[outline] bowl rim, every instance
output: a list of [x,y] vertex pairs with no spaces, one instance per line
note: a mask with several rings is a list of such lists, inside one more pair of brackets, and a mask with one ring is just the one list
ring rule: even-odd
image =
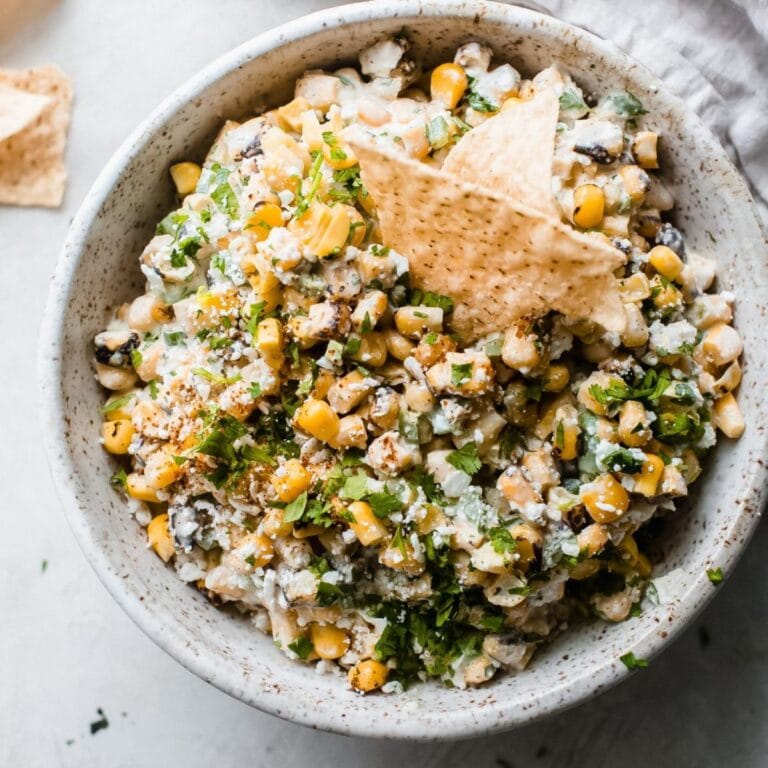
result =
[[[108,197],[123,168],[143,151],[143,147],[160,125],[208,86],[253,59],[321,31],[390,18],[438,17],[471,20],[480,16],[502,24],[534,22],[571,35],[615,65],[633,69],[633,74],[662,97],[677,114],[683,113],[686,120],[722,159],[727,183],[744,197],[761,233],[765,230],[744,179],[736,171],[716,138],[692,110],[666,88],[662,81],[612,43],[568,22],[517,6],[485,0],[370,0],[320,10],[265,31],[219,56],[174,90],[124,140],[96,178],[73,219],[58,259],[42,320],[38,348],[38,374],[43,437],[51,475],[70,528],[93,570],[118,604],[151,640],[193,673],[228,694],[260,710],[303,725],[347,735],[420,740],[459,739],[507,730],[585,702],[632,674],[616,659],[607,659],[597,672],[556,681],[525,708],[463,707],[444,715],[450,722],[450,734],[429,732],[427,721],[407,718],[398,722],[342,716],[343,706],[326,706],[288,711],[284,695],[277,690],[244,691],[216,660],[206,658],[181,642],[172,625],[158,620],[151,606],[137,597],[113,569],[76,499],[74,481],[77,471],[69,451],[63,395],[61,355],[48,355],[48,350],[61,348],[72,280],[81,260],[89,229]],[[719,545],[711,564],[729,574],[758,524],[759,515],[746,513],[749,505],[760,510],[768,468],[752,461],[740,510],[730,521],[726,537],[740,542],[738,546]],[[703,570],[680,599],[677,619],[663,639],[648,631],[639,637],[632,649],[650,659],[676,638],[716,593]],[[768,455],[766,439],[759,449],[761,457]]]

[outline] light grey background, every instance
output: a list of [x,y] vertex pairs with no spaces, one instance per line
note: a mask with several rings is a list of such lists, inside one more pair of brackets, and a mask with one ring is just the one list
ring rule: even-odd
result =
[[[504,736],[440,746],[364,741],[311,732],[253,711],[193,677],[153,645],[112,601],[81,555],[64,521],[46,468],[39,434],[35,362],[37,334],[49,279],[69,221],[100,168],[124,137],[168,92],[214,57],[261,30],[334,3],[309,0],[0,0],[0,67],[57,63],[75,79],[76,99],[68,156],[71,182],[60,211],[0,209],[0,491],[0,766],[17,768],[246,766],[250,768],[439,766],[445,768],[568,767],[763,766],[768,764],[768,663],[766,621],[768,614],[768,527],[762,525],[732,580],[720,587],[716,601],[671,649],[620,687],[577,709]],[[695,30],[698,44],[682,41],[689,67],[699,56],[702,67],[721,46],[713,37],[725,27],[705,20],[730,3],[660,2],[621,2],[626,15],[615,23],[617,41],[627,46],[627,18],[659,20],[659,5],[667,6],[667,20],[634,51],[642,59],[663,47],[675,55],[676,30]],[[552,2],[539,4],[555,8],[571,21],[611,28],[596,2]],[[752,157],[765,134],[740,124],[738,132],[716,115],[714,122],[735,147]],[[739,98],[763,98],[766,81],[750,82],[745,68],[745,83],[733,78]],[[726,28],[729,36],[755,35],[747,14],[735,13]],[[89,734],[99,707],[107,715],[109,728]],[[681,69],[658,59],[660,74],[679,79]],[[746,163],[754,183],[760,187],[760,167]],[[760,3],[740,0],[759,19]]]

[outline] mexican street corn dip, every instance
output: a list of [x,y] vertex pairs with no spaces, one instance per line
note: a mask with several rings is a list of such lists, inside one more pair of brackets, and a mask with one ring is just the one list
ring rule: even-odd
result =
[[[658,176],[657,135],[639,98],[624,91],[589,97],[557,64],[526,80],[509,64],[492,65],[491,49],[473,41],[429,73],[408,57],[408,40],[391,37],[361,53],[360,68],[307,72],[297,83],[293,101],[243,123],[226,122],[202,166],[186,161],[170,167],[181,205],[164,218],[139,259],[147,291],[119,309],[95,340],[96,376],[111,393],[103,407],[102,444],[126,462],[112,479],[125,492],[154,552],[218,604],[233,604],[290,657],[344,674],[356,691],[396,691],[412,681],[434,677],[457,687],[480,685],[503,671],[523,670],[538,647],[585,613],[616,623],[636,614],[653,569],[644,551],[649,521],[671,510],[700,474],[700,459],[715,443],[717,430],[735,439],[745,428],[733,391],[739,386],[742,342],[731,325],[733,295],[711,292],[715,263],[686,249],[682,233],[663,219],[674,203]],[[548,90],[560,100],[550,180],[558,217],[578,231],[591,231],[624,254],[626,263],[616,274],[627,323],[622,333],[608,332],[589,320],[555,313],[526,318],[468,344],[452,331],[453,298],[409,284],[409,260],[384,242],[376,208],[344,131],[354,123],[375,143],[439,169],[462,135]]]

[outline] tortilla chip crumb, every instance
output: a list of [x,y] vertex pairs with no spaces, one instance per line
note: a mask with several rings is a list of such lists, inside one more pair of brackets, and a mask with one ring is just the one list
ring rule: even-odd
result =
[[67,129],[69,125],[73,92],[71,81],[61,70],[54,66],[44,66],[22,70],[0,69],[0,85],[30,93],[50,97],[50,103],[44,107],[37,118],[20,131],[0,142],[0,204],[26,206],[59,207],[62,201],[66,182],[64,159]]

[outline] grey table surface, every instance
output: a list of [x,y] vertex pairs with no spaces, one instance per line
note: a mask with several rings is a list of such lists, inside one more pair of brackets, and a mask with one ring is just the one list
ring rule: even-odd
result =
[[[0,486],[3,490],[0,569],[0,765],[18,768],[197,766],[316,766],[389,768],[393,765],[489,768],[591,766],[768,766],[768,626],[768,527],[763,523],[733,577],[718,589],[715,601],[675,644],[644,670],[598,699],[563,714],[505,735],[456,743],[424,745],[345,738],[311,731],[261,714],[203,683],[154,646],[114,603],[87,564],[64,521],[45,464],[38,421],[35,361],[38,329],[50,276],[68,223],[99,170],[126,134],[173,88],[215,56],[265,28],[334,3],[317,0],[0,0],[0,66],[23,66],[55,62],[73,76],[77,93],[68,154],[71,181],[61,211],[0,209],[0,327],[3,331],[0,389]],[[91,723],[101,719],[100,709],[110,725],[91,734]]]

